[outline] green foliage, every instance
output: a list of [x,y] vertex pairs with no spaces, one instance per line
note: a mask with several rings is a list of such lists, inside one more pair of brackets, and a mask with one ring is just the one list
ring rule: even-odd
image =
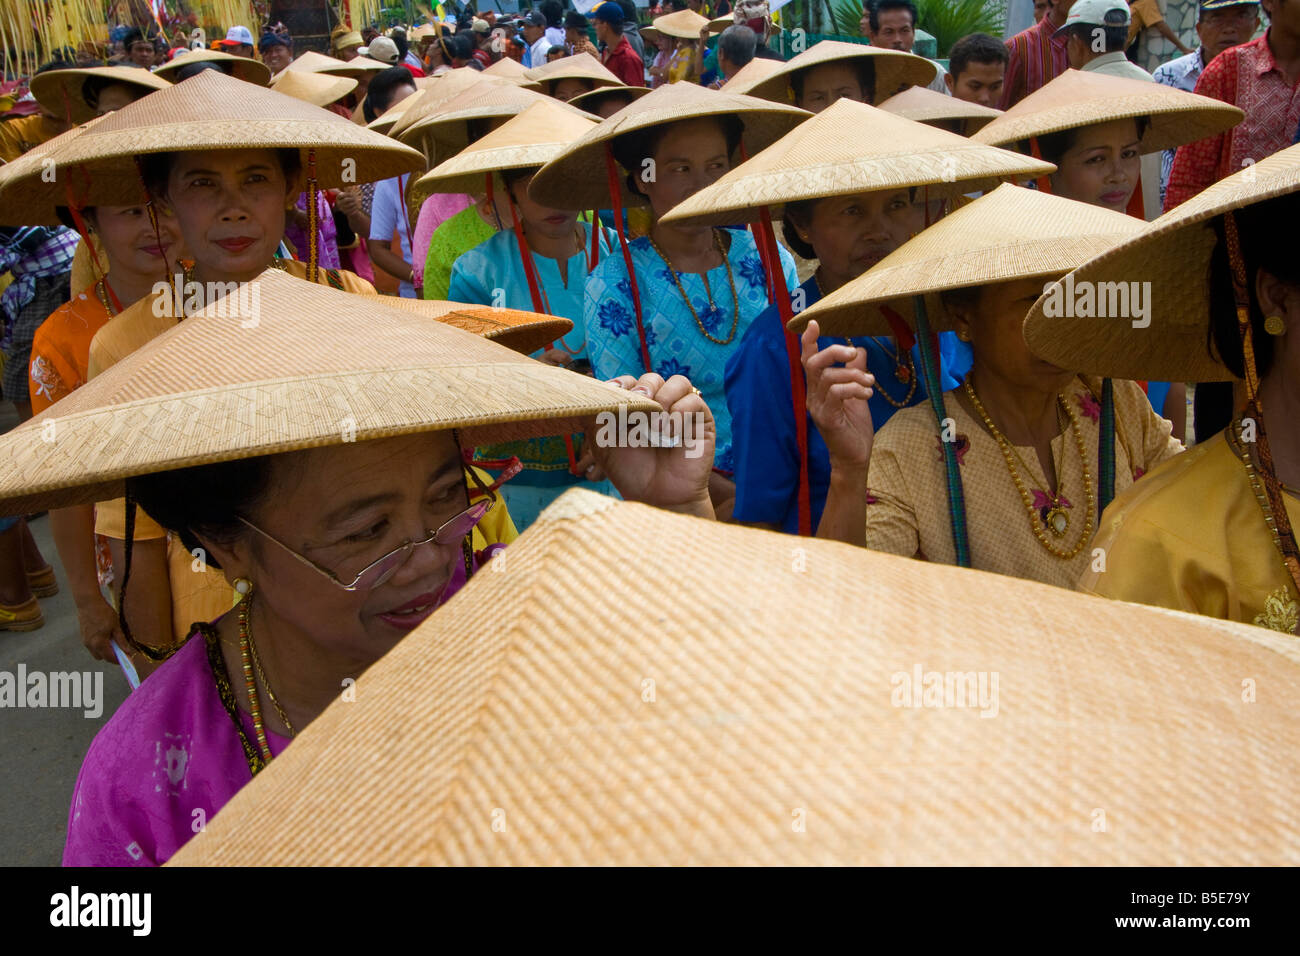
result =
[[936,37],[939,58],[946,58],[953,43],[964,36],[978,32],[999,36],[1003,31],[1006,5],[1004,0],[915,0],[918,8],[919,18],[918,26]]

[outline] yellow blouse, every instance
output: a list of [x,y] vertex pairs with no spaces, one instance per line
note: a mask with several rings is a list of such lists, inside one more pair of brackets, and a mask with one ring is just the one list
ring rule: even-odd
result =
[[[865,543],[869,548],[949,564],[957,563],[948,509],[947,483],[940,432],[929,403],[897,411],[875,437],[869,469]],[[1069,561],[1050,553],[1034,534],[1030,516],[995,439],[980,422],[969,415],[952,390],[944,395],[964,489],[971,567],[1073,589],[1093,555],[1086,545]],[[1171,434],[1171,425],[1152,410],[1146,396],[1134,382],[1114,381],[1116,433],[1116,494],[1154,466],[1182,451],[1182,446]],[[1051,444],[1069,522],[1064,536],[1046,535],[1058,549],[1068,552],[1079,542],[1085,528],[1086,503],[1082,464],[1069,426]],[[1062,393],[1078,420],[1095,497],[1098,479],[1099,381],[1078,378]],[[1034,448],[1021,447],[1016,449],[1029,471],[1020,473],[1041,522],[1045,523],[1049,505],[1045,477]]]
[[[1112,504],[1094,544],[1104,552],[1104,563],[1086,569],[1077,586],[1083,591],[1116,599],[1185,611],[1295,633],[1297,621],[1296,591],[1273,540],[1241,459],[1234,453],[1225,431],[1200,443],[1156,471]],[[1300,527],[1300,502],[1287,493],[1284,502],[1293,527]]]

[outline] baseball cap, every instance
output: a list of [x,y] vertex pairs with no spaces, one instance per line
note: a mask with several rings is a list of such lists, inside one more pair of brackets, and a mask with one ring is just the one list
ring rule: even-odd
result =
[[358,50],[359,54],[392,65],[397,64],[399,57],[399,51],[394,41],[390,37],[381,36],[375,38],[367,47],[363,47]]
[[281,46],[290,47],[289,39],[280,34],[274,33],[266,33],[261,38],[259,45],[259,50],[263,52],[275,46]]
[[1125,0],[1076,0],[1071,9],[1063,26],[1056,30],[1054,35],[1058,35],[1076,25],[1109,26],[1126,26],[1130,24],[1131,18],[1130,8]]
[[1200,11],[1211,11],[1236,6],[1259,6],[1259,0],[1202,0],[1200,7]]
[[624,11],[620,5],[612,0],[605,0],[590,11],[590,16],[595,19],[614,24],[622,24],[625,19]]
[[473,18],[472,23],[472,28],[473,32],[484,34],[488,33],[490,30],[490,24],[485,20],[477,18]]
[[523,18],[523,24],[543,27],[546,27],[547,23],[545,16],[538,11],[533,10],[526,14]]
[[248,27],[239,25],[229,27],[229,29],[224,40],[218,42],[222,45],[244,45],[253,46],[255,42],[252,34]]

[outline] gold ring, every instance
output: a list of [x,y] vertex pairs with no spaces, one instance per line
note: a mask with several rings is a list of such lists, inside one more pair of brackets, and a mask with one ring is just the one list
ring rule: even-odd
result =
[[698,387],[692,386],[692,393],[698,396],[703,395],[701,391]]

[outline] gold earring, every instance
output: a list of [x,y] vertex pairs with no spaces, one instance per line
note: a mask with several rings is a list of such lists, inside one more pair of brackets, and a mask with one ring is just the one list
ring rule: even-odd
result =
[[1267,317],[1264,324],[1265,330],[1270,336],[1280,336],[1286,332],[1286,325],[1284,319],[1279,315],[1273,315]]
[[965,330],[959,329],[956,333],[958,339],[963,342],[967,342],[971,341],[969,332]]
[[237,593],[244,597],[246,597],[252,593],[253,589],[253,583],[248,578],[239,577],[234,580],[233,586]]

